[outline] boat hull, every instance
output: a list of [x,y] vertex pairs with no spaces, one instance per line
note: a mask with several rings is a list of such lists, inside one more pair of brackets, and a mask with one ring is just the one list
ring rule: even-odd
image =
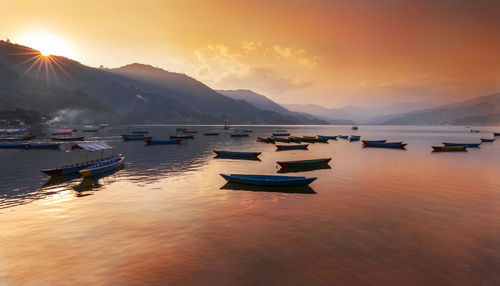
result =
[[105,161],[101,163],[92,165],[86,168],[79,171],[80,174],[85,177],[101,174],[115,169],[120,167],[124,159],[124,155],[114,160],[112,160],[109,164]]
[[180,135],[176,136],[169,136],[170,139],[194,139],[194,136],[192,135]]
[[333,158],[323,158],[321,159],[306,160],[292,161],[285,161],[277,162],[277,164],[284,168],[293,168],[308,167],[319,166],[328,164],[331,160]]
[[318,178],[312,177],[302,177],[288,176],[266,175],[254,175],[232,174],[220,174],[225,180],[231,183],[235,183],[251,185],[264,186],[307,186]]
[[446,146],[466,146],[470,148],[479,148],[479,147],[481,143],[453,143],[443,142],[443,145]]
[[388,143],[366,143],[365,142],[364,147],[381,148],[400,149],[405,149],[406,144],[398,142],[390,142]]
[[177,139],[163,140],[156,140],[146,139],[144,140],[147,145],[166,145],[175,144],[179,144],[181,143],[181,139]]
[[216,156],[225,157],[233,157],[252,158],[256,158],[262,153],[260,152],[239,152],[233,151],[217,150],[212,151],[218,155]]
[[496,140],[494,138],[492,139],[485,138],[481,138],[481,142],[493,142]]
[[83,135],[78,137],[51,137],[51,140],[56,141],[83,141],[84,139]]
[[384,143],[387,141],[385,140],[362,140],[363,144],[370,143]]
[[329,136],[317,135],[318,140],[319,139],[324,138],[332,140],[337,140],[337,137],[339,136]]
[[272,136],[278,137],[279,136],[290,136],[290,133],[273,133]]
[[79,171],[92,165],[98,163],[118,157],[123,155],[113,155],[115,156],[107,157],[102,159],[94,160],[86,162],[82,162],[70,165],[63,166],[59,168],[54,168],[40,171],[50,176],[59,176],[64,175],[75,174],[79,173]]
[[218,133],[205,133],[202,135],[207,136],[217,136],[220,134]]
[[21,143],[0,143],[0,148],[18,149],[27,149],[29,148],[29,144]]
[[281,151],[286,150],[307,150],[308,148],[308,144],[302,144],[300,145],[276,145],[277,149],[277,150]]
[[454,152],[467,151],[467,146],[432,146],[434,152]]
[[230,137],[247,137],[250,135],[246,133],[243,134],[230,134]]

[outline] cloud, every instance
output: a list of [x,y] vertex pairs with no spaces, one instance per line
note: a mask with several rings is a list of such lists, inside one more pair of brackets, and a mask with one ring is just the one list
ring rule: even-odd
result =
[[316,56],[308,56],[306,50],[294,47],[287,47],[278,45],[274,45],[273,49],[277,54],[279,58],[284,58],[291,61],[295,62],[300,65],[310,69],[314,70],[318,67],[317,58]]

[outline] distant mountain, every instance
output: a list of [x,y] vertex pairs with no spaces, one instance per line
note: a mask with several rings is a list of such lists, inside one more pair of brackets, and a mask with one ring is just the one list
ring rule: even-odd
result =
[[384,121],[383,124],[414,125],[445,124],[457,124],[466,125],[473,124],[477,125],[484,124],[496,124],[500,123],[499,116],[500,118],[500,93],[496,93],[489,95],[479,97],[464,101],[435,108],[411,112]]
[[300,119],[305,124],[328,124],[328,121],[317,118],[314,116],[306,113],[294,112],[287,109],[265,96],[254,92],[250,90],[238,89],[240,90],[215,90],[219,93],[230,98],[238,100],[243,100],[247,102],[260,109],[265,110],[276,112],[284,116],[292,116]]
[[432,105],[418,102],[419,103],[398,103],[378,108],[363,108],[351,106],[347,106],[342,108],[325,108],[317,105],[309,104],[305,105],[295,104],[284,104],[285,107],[294,111],[304,112],[329,120],[330,122],[343,121],[347,124],[351,124],[354,122],[362,124],[375,124],[380,122],[385,119],[390,118],[389,116],[429,107]]
[[303,124],[302,120],[293,116],[284,116],[276,112],[262,110],[244,101],[231,99],[220,94],[195,79],[179,73],[173,73],[147,65],[133,64],[116,69],[98,69],[86,66],[67,58],[55,56],[43,57],[37,50],[0,40],[0,103],[3,109],[12,109],[19,108],[36,110],[63,121],[71,120],[79,123],[94,122],[143,123],[187,123],[224,124]]

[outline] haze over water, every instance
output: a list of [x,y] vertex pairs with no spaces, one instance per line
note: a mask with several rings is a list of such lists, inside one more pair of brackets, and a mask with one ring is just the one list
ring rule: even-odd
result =
[[[431,146],[444,142],[478,142],[480,137],[491,137],[500,127],[474,127],[484,133],[472,133],[462,126],[405,127],[397,126],[361,126],[359,131],[351,131],[349,126],[253,126],[250,138],[231,138],[218,126],[195,127],[199,133],[185,145],[147,146],[142,142],[122,142],[118,135],[132,132],[133,127],[119,126],[84,135],[107,141],[125,156],[125,168],[93,181],[80,178],[45,185],[49,178],[39,171],[66,162],[63,152],[55,150],[0,150],[0,169],[2,180],[0,199],[0,285],[7,285],[297,285],[494,285],[500,283],[500,183],[499,142],[482,144],[481,148],[457,153],[431,153]],[[331,169],[285,174],[319,177],[304,194],[248,190],[235,190],[236,186],[227,186],[219,173],[277,174],[276,161],[332,157]],[[273,130],[286,128],[294,135],[361,135],[363,139],[383,139],[408,142],[407,150],[361,148],[361,142],[332,141],[328,144],[310,144],[309,151],[275,151],[275,145],[255,142],[257,136],[269,136]],[[260,161],[215,159],[213,149],[261,151]],[[175,126],[140,126],[135,129],[148,129],[153,137],[164,138],[175,133]],[[203,131],[221,131],[221,136],[203,136]]]

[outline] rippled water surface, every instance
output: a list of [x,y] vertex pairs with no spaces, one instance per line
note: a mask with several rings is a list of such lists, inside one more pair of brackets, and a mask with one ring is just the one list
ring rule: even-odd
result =
[[[275,129],[287,129],[294,135],[321,135],[353,134],[349,127],[327,126],[272,126],[244,127],[253,130],[249,138],[232,138],[218,126],[193,127],[199,131],[194,140],[180,145],[144,146],[144,142],[121,142],[119,135],[132,132],[133,127],[121,126],[84,134],[94,140],[106,140],[125,156],[125,168],[96,179],[84,180],[80,177],[52,180],[39,171],[79,158],[78,151],[67,157],[58,150],[0,150],[0,285],[500,285],[500,142],[482,144],[480,148],[458,153],[431,153],[431,146],[444,141],[479,141],[479,137],[492,137],[491,131],[500,132],[500,127],[477,127],[484,133],[471,133],[465,127],[432,127],[362,126],[355,133],[365,139],[384,139],[408,142],[407,150],[361,148],[361,142],[332,141],[328,144],[311,144],[308,151],[275,151],[275,145],[256,142],[256,136],[268,136]],[[276,161],[332,157],[331,168],[288,174],[319,177],[306,191],[296,193],[227,185],[218,173],[277,174]],[[213,149],[261,151],[260,161],[221,159],[214,158]],[[175,126],[140,126],[158,139],[175,134]],[[203,131],[221,131],[220,136],[203,136]]]

